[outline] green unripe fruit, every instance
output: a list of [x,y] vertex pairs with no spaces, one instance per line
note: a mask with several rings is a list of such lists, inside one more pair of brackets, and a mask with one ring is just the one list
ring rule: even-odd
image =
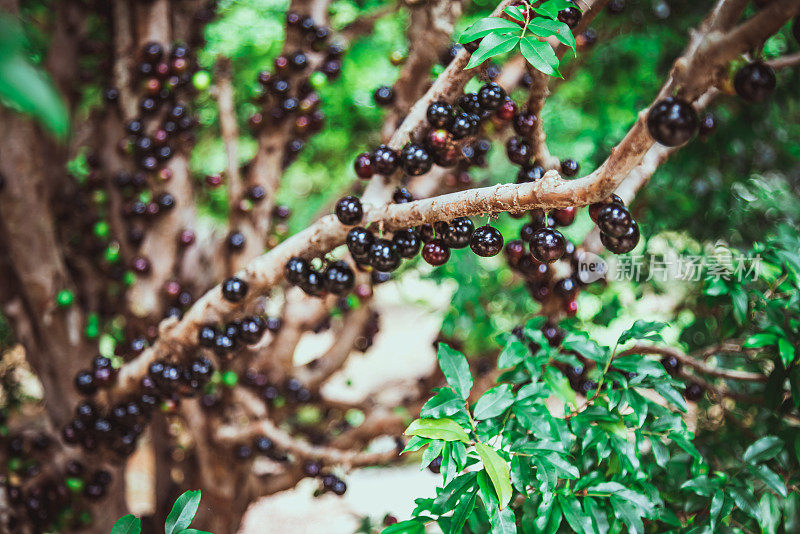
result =
[[73,292],[65,289],[58,292],[56,296],[56,302],[59,307],[65,308],[71,306],[74,302],[75,297]]
[[211,84],[211,78],[210,74],[206,71],[200,70],[193,75],[192,82],[196,90],[201,91],[207,91]]

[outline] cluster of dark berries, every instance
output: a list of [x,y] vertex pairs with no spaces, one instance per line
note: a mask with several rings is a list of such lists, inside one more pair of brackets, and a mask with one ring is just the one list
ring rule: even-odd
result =
[[462,95],[454,106],[446,102],[438,101],[431,103],[428,108],[426,114],[431,129],[426,133],[422,142],[410,142],[399,152],[386,145],[379,146],[372,152],[365,152],[358,155],[354,163],[356,175],[363,179],[368,179],[375,175],[389,176],[399,169],[409,176],[417,176],[427,173],[434,164],[444,167],[453,167],[462,160],[477,165],[482,164],[491,144],[487,142],[471,142],[467,139],[478,135],[482,122],[493,116],[501,120],[509,120],[516,110],[516,105],[498,84],[490,82],[481,87],[478,92]]
[[320,478],[321,484],[321,493],[329,491],[340,496],[346,494],[347,486],[345,482],[333,474],[329,473],[324,473],[322,464],[316,460],[307,460],[302,467],[303,472],[307,477]]
[[254,455],[264,456],[274,461],[283,462],[288,459],[286,453],[278,449],[270,438],[262,435],[254,437],[250,444],[239,444],[233,447],[233,454],[234,458],[240,461],[246,461],[252,459]]
[[317,270],[305,259],[298,257],[293,257],[286,264],[284,268],[285,277],[290,284],[298,286],[308,295],[319,297],[329,294],[344,295],[353,289],[355,281],[355,274],[347,263],[343,261],[334,261],[326,263],[322,270]]
[[322,129],[326,115],[319,109],[320,97],[316,90],[326,79],[331,80],[338,78],[341,72],[341,57],[344,51],[340,46],[330,43],[330,29],[317,25],[311,17],[304,17],[295,12],[288,12],[286,24],[291,34],[286,38],[297,43],[298,49],[289,54],[278,56],[274,61],[272,72],[263,71],[258,74],[257,80],[261,89],[261,99],[262,109],[250,117],[249,124],[252,132],[257,135],[266,129],[279,127],[290,120],[295,137],[288,142],[284,152],[284,165],[288,165],[296,159],[305,144],[305,140]]
[[624,204],[621,198],[613,194],[609,199],[589,206],[589,215],[597,225],[601,233],[600,237],[603,244],[608,250],[616,254],[623,254],[632,251],[638,243],[640,238],[640,233],[638,225]]
[[183,397],[195,396],[206,387],[214,371],[214,365],[206,358],[198,357],[185,366],[160,360],[151,363],[136,395],[118,403],[105,411],[90,401],[84,401],[76,407],[74,419],[62,428],[62,437],[66,444],[77,445],[90,451],[103,447],[124,457],[134,453],[137,438],[142,433],[153,410],[159,406],[162,401],[175,404]]
[[525,279],[526,287],[534,300],[543,304],[553,301],[567,316],[573,316],[577,311],[577,295],[584,284],[577,275],[579,259],[581,251],[577,250],[571,242],[565,240],[564,253],[560,259],[567,260],[572,272],[567,274],[561,269],[557,270],[547,263],[537,259],[532,252],[526,251],[525,240],[530,239],[536,231],[526,223],[521,232],[522,239],[511,240],[507,244],[504,251],[509,267]]
[[256,392],[261,399],[268,405],[281,405],[285,402],[303,404],[312,401],[312,392],[306,387],[297,378],[288,378],[281,384],[275,384],[270,382],[266,374],[260,371],[253,369],[248,369],[243,377],[242,384]]
[[[682,376],[681,370],[682,365],[679,359],[674,356],[665,356],[661,359],[661,363],[666,371],[671,377],[676,378]],[[705,388],[700,384],[693,381],[689,381],[684,390],[683,394],[686,399],[692,402],[696,402],[702,399],[705,393]]]
[[109,358],[99,355],[93,359],[92,369],[79,371],[75,377],[74,382],[75,388],[81,395],[90,396],[94,395],[100,389],[105,389],[111,387],[116,377],[116,369],[112,366],[112,362]]
[[281,326],[280,318],[263,318],[260,314],[230,321],[223,326],[205,325],[201,327],[198,333],[198,345],[203,348],[211,349],[219,358],[230,358],[233,352],[242,346],[257,344],[261,339],[265,331],[277,332]]
[[[131,120],[125,125],[128,137],[123,144],[124,150],[132,155],[139,170],[149,173],[158,172],[174,154],[175,145],[192,140],[192,131],[197,123],[187,106],[181,99],[182,96],[191,96],[191,82],[195,67],[190,55],[190,50],[185,46],[176,44],[168,54],[160,43],[152,42],[145,45],[140,52],[140,61],[137,67],[142,96],[139,102],[139,117]],[[116,100],[119,92],[114,88],[105,90],[106,100]],[[148,124],[159,115],[164,115],[158,127],[148,131]],[[158,176],[162,180],[169,180],[169,172],[165,171]],[[160,114],[161,109],[166,109],[166,113]]]
[[[112,481],[111,473],[103,469],[89,470],[78,460],[69,460],[63,465],[52,465],[53,458],[42,458],[51,464],[50,470],[46,475],[35,480],[17,469],[17,464],[22,462],[21,455],[24,451],[13,451],[13,447],[20,444],[20,438],[12,437],[8,444],[9,448],[9,474],[3,481],[8,508],[4,518],[4,526],[11,532],[61,532],[81,529],[92,523],[92,516],[89,510],[91,504],[104,498]],[[35,454],[43,451],[36,449]]]
[[364,267],[368,266],[378,271],[386,273],[396,270],[400,265],[403,258],[414,258],[422,249],[422,257],[427,263],[436,266],[442,265],[450,259],[450,250],[470,247],[475,254],[484,257],[494,256],[502,250],[503,238],[498,230],[488,225],[476,229],[472,221],[465,217],[459,217],[449,222],[438,222],[433,225],[425,223],[417,228],[400,229],[394,232],[391,239],[376,237],[372,231],[362,227],[355,227],[348,232],[346,243],[352,257],[357,264]]

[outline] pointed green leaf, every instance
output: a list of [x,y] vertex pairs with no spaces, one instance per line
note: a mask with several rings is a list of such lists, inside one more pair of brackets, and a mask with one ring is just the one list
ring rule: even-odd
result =
[[433,418],[437,418],[448,417],[465,410],[465,404],[464,400],[454,393],[452,389],[448,388],[440,388],[434,397],[428,400],[422,408],[420,412],[420,417]]
[[514,403],[514,396],[510,384],[502,384],[485,392],[480,398],[476,404],[473,411],[475,419],[484,420],[500,415]]
[[498,357],[498,369],[504,369],[512,367],[523,361],[524,359],[530,352],[528,348],[525,344],[514,338],[508,343]]
[[768,488],[785,498],[788,494],[784,481],[780,476],[765,465],[764,464],[749,468],[750,472],[763,481]]
[[176,501],[171,511],[167,517],[165,524],[165,534],[176,534],[189,527],[198,510],[202,492],[198,490],[184,492]]
[[434,505],[442,509],[447,510],[451,509],[453,505],[459,497],[474,487],[476,483],[477,472],[472,471],[456,478],[444,487],[434,501]]
[[552,48],[547,42],[540,41],[533,37],[527,36],[522,39],[520,43],[520,49],[522,54],[531,65],[538,70],[548,75],[556,77],[562,77],[558,69],[559,61]]
[[744,453],[743,460],[748,463],[756,463],[768,460],[776,456],[782,449],[784,444],[783,440],[775,436],[765,436],[749,446]]
[[69,117],[66,106],[51,79],[47,74],[21,53],[0,57],[0,98],[21,112],[32,116],[39,121],[48,129],[60,139],[65,139],[69,131]]
[[664,341],[659,332],[669,325],[663,322],[652,321],[636,320],[630,328],[623,332],[618,340],[618,344],[622,345],[633,339],[646,340],[654,342],[659,341]]
[[131,514],[128,514],[119,519],[113,526],[109,534],[141,534],[141,519]]
[[405,435],[419,436],[427,438],[444,440],[445,441],[461,441],[466,443],[470,442],[469,436],[460,425],[451,419],[446,418],[440,419],[430,419],[424,418],[413,421],[405,431]]
[[528,28],[533,34],[542,37],[547,37],[555,35],[560,42],[568,46],[575,52],[576,44],[575,38],[571,30],[567,24],[559,21],[547,18],[537,17],[529,23]]
[[488,17],[479,20],[468,27],[459,38],[458,42],[462,44],[471,42],[491,34],[507,34],[511,32],[521,33],[521,28],[517,23],[497,17]]
[[535,10],[536,13],[553,19],[557,18],[559,12],[569,7],[578,7],[576,3],[571,2],[567,0],[548,0],[539,5]]
[[674,405],[682,412],[686,412],[687,406],[684,398],[678,391],[666,382],[657,382],[654,386],[654,390],[662,397]]
[[474,508],[478,492],[476,488],[467,496],[460,501],[454,510],[449,527],[449,534],[461,534],[467,519],[472,512]]
[[509,52],[515,48],[520,41],[519,35],[507,35],[489,34],[481,40],[479,47],[472,55],[465,69],[470,69],[478,66],[488,59],[495,56]]
[[758,521],[761,521],[761,516],[760,509],[756,500],[753,494],[749,489],[738,487],[727,487],[727,492],[731,497],[738,508]]
[[767,346],[774,345],[777,341],[778,337],[774,334],[768,333],[759,333],[753,335],[748,338],[742,346],[745,348],[761,348]]
[[513,5],[505,8],[503,12],[510,16],[517,21],[524,22],[525,18],[524,14],[522,12],[518,6]]
[[559,495],[557,499],[560,508],[567,522],[575,532],[592,532],[592,523],[591,518],[584,514],[579,501],[575,496],[569,496]]
[[795,358],[795,349],[789,341],[785,338],[778,338],[778,348],[779,354],[784,365],[784,367],[788,368]]
[[509,502],[513,493],[510,476],[510,469],[508,463],[500,457],[494,449],[482,443],[477,443],[476,448],[486,471],[496,491],[499,501],[499,508],[504,508]]
[[445,344],[440,342],[437,355],[440,367],[448,383],[453,389],[462,399],[466,400],[469,396],[473,381],[467,361],[463,354],[451,348]]
[[417,519],[410,519],[412,520],[403,521],[389,526],[382,531],[381,534],[424,534],[425,530],[424,522]]
[[421,470],[425,469],[429,464],[441,454],[444,446],[445,442],[441,440],[433,440],[429,445],[423,453],[421,462],[420,469]]

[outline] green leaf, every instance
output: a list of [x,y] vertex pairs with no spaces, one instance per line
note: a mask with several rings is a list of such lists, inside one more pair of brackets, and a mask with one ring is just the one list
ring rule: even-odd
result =
[[489,534],[516,534],[516,518],[514,512],[511,508],[500,509],[494,508],[490,517],[492,527]]
[[119,519],[113,526],[109,534],[141,534],[141,519],[131,514],[128,514]]
[[446,418],[438,419],[433,419],[424,418],[413,421],[405,431],[405,435],[419,436],[427,438],[444,440],[445,441],[461,441],[466,443],[470,442],[469,436],[460,425],[451,419]]
[[536,13],[553,19],[557,18],[559,12],[569,7],[577,7],[576,4],[567,0],[547,0],[535,9]]
[[482,443],[477,443],[476,448],[478,453],[497,494],[499,501],[499,508],[504,508],[509,502],[513,493],[510,476],[510,469],[508,463],[500,457],[494,449]]
[[455,509],[453,513],[449,528],[449,534],[461,534],[462,531],[467,519],[472,512],[477,498],[477,489],[475,489],[466,498],[462,498]]
[[730,495],[738,508],[758,521],[761,521],[761,514],[756,500],[752,492],[746,488],[734,487],[730,487],[726,489],[729,496]]
[[521,28],[517,23],[503,19],[499,17],[488,17],[479,20],[468,27],[459,38],[458,42],[462,44],[471,42],[475,40],[486,36],[490,34],[506,34],[511,32],[515,32],[521,35]]
[[382,534],[424,534],[425,530],[424,522],[417,519],[412,519],[405,521],[399,522],[389,526],[382,531]]
[[587,492],[614,495],[625,499],[643,510],[650,512],[654,510],[654,504],[650,498],[627,487],[618,482],[604,482],[587,488],[586,489]]
[[748,306],[748,299],[747,294],[742,287],[737,285],[733,289],[730,294],[733,308],[733,312],[734,318],[739,325],[743,324],[747,316]]
[[474,487],[477,476],[477,472],[472,471],[456,478],[444,487],[434,501],[434,505],[442,509],[447,510],[451,509],[456,500],[462,495]]
[[55,86],[45,72],[40,69],[21,53],[5,56],[0,56],[0,98],[10,104],[14,109],[34,117],[61,140],[65,139],[69,131],[69,116],[65,105]]
[[505,13],[514,19],[524,23],[525,17],[524,15],[518,6],[511,5],[505,8],[503,13]]
[[602,347],[596,342],[588,338],[584,335],[579,335],[569,332],[565,339],[562,343],[562,347],[568,351],[573,351],[584,357],[596,362],[604,364],[608,358],[608,351],[607,347]]
[[783,363],[784,367],[788,368],[795,358],[795,349],[789,341],[785,338],[782,337],[778,339],[778,348],[779,354]]
[[661,467],[665,467],[670,458],[669,451],[665,444],[658,437],[652,437],[650,440],[652,451],[657,464]]
[[759,465],[754,467],[750,467],[750,472],[763,481],[766,486],[776,493],[785,498],[789,495],[788,494],[784,481],[780,476],[765,465]]
[[201,491],[198,490],[184,492],[175,502],[171,511],[167,517],[165,524],[165,534],[176,534],[185,529],[188,528],[197,512],[201,497]]
[[776,436],[767,436],[758,440],[749,446],[746,450],[743,457],[744,462],[753,464],[773,458],[783,449],[784,441]]
[[652,321],[636,320],[630,328],[622,333],[618,340],[618,344],[622,345],[633,339],[646,340],[653,342],[660,341],[664,341],[659,332],[669,325],[663,322]]
[[448,417],[465,410],[465,405],[464,400],[455,394],[451,388],[440,388],[434,397],[428,400],[422,408],[420,412],[420,417],[433,418],[439,418]]
[[523,38],[520,43],[520,49],[522,54],[531,65],[538,70],[548,75],[556,77],[562,77],[558,69],[559,61],[551,46],[547,43],[528,36]]
[[501,384],[485,392],[476,403],[473,412],[476,419],[481,420],[488,419],[500,415],[514,403],[514,396],[510,384]]
[[464,355],[444,344],[440,342],[437,355],[440,367],[448,383],[459,396],[465,400],[468,398],[473,382],[468,363]]
[[479,47],[472,55],[465,69],[470,69],[478,66],[488,59],[495,56],[509,52],[515,48],[520,41],[519,35],[507,35],[489,34],[481,40]]
[[424,452],[422,456],[420,470],[422,470],[428,466],[435,459],[441,454],[444,446],[445,442],[440,440],[436,440],[430,443],[430,444]]
[[547,37],[555,35],[558,41],[568,46],[575,52],[576,44],[575,38],[568,25],[560,21],[547,18],[537,17],[532,20],[528,25],[528,29],[537,36],[542,37]]
[[401,454],[408,452],[416,451],[432,441],[429,439],[418,436],[413,436],[408,442],[405,447]]
[[750,336],[744,343],[742,348],[761,348],[767,346],[774,345],[777,341],[778,337],[774,334],[768,333],[760,333]]
[[559,495],[557,500],[564,517],[575,532],[590,532],[592,529],[592,523],[591,518],[585,515],[577,498],[573,496],[567,496]]
[[654,390],[662,397],[677,407],[682,412],[686,412],[687,406],[684,398],[678,391],[666,382],[656,382],[654,385]]
[[508,343],[498,357],[498,369],[504,369],[512,367],[523,361],[524,359],[530,352],[528,348],[525,344],[514,338]]

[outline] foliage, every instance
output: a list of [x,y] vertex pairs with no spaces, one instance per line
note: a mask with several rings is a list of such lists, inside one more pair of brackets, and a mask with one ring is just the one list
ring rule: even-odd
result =
[[67,136],[69,129],[69,116],[65,105],[49,76],[32,61],[26,50],[28,42],[24,32],[19,23],[9,15],[0,13],[0,102],[16,110],[33,116],[61,140]]
[[[192,491],[187,491],[178,497],[166,519],[164,530],[165,534],[211,534],[189,527],[198,510],[201,497],[201,493],[199,489]],[[109,534],[141,534],[141,519],[129,514],[116,521]]]
[[[620,335],[614,350],[575,332],[568,335],[560,349],[551,346],[540,331],[542,320],[537,318],[526,323],[521,340],[510,335],[500,356],[498,385],[485,391],[474,403],[468,401],[474,382],[464,355],[441,343],[438,359],[449,387],[437,390],[405,433],[413,437],[404,452],[423,449],[422,467],[441,454],[442,485],[434,497],[417,499],[412,519],[388,527],[382,532],[423,532],[425,524],[435,521],[445,533],[476,532],[557,532],[564,525],[577,532],[645,532],[645,523],[660,531],[690,526],[693,532],[716,532],[738,525],[771,533],[784,517],[790,520],[795,498],[789,499],[784,479],[777,474],[789,460],[784,441],[778,436],[765,436],[752,442],[740,456],[726,460],[725,472],[711,469],[718,458],[707,458],[695,445],[695,436],[681,416],[688,409],[681,393],[684,384],[668,376],[660,362],[641,355],[618,356],[620,347],[631,341],[657,341],[667,324],[639,321]],[[569,388],[564,365],[573,365],[576,353],[595,363],[591,376],[597,385],[583,399]]]
[[[567,24],[558,20],[558,12],[568,7],[576,7],[573,3],[566,0],[548,0],[535,7],[526,1],[519,5],[506,7],[504,11],[513,21],[498,17],[490,17],[479,20],[466,29],[459,39],[459,43],[469,43],[480,39],[480,43],[476,51],[472,53],[466,68],[473,68],[493,57],[508,53],[518,48],[527,61],[538,70],[550,76],[562,77],[558,69],[559,61],[551,46],[542,39],[553,36],[560,42],[568,46],[574,51],[576,47],[575,38]],[[531,10],[539,17],[530,15]]]

